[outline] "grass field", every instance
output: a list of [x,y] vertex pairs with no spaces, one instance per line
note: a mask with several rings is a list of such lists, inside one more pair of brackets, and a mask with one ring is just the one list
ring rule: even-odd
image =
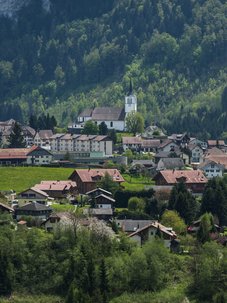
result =
[[43,180],[67,180],[70,175],[74,170],[71,168],[60,168],[38,167],[0,167],[0,190],[9,190],[14,189],[17,193],[31,187],[36,184]]
[[148,179],[141,176],[135,177],[136,176],[131,177],[130,175],[124,174],[123,175],[123,176],[126,182],[125,182],[122,184],[126,190],[133,190],[137,191],[142,190],[146,187],[144,186],[149,186],[154,185],[154,181]]

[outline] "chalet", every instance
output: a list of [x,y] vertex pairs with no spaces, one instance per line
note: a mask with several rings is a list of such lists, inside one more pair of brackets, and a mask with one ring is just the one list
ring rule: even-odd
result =
[[156,172],[156,167],[157,165],[151,160],[133,160],[130,167],[130,173],[133,173],[137,174],[142,172],[146,172],[151,176],[153,176]]
[[128,234],[131,234],[138,230],[147,226],[152,223],[157,222],[153,220],[141,220],[125,219],[121,220],[117,219],[116,222],[117,226],[124,232]]
[[164,159],[160,159],[157,165],[157,166],[156,170],[159,171],[161,170],[176,169],[178,170],[183,168],[184,167],[184,163],[183,159],[179,158],[162,158]]
[[172,140],[168,139],[166,140],[165,140],[159,145],[158,150],[159,151],[167,152],[171,153],[169,152],[174,152],[178,150],[179,150],[179,146]]
[[110,196],[111,198],[112,194],[112,193],[101,188],[96,188],[88,192],[86,192],[86,195],[88,195],[90,199],[94,198],[102,194],[107,195],[105,196]]
[[14,148],[0,149],[0,165],[18,165],[22,164],[35,165],[49,164],[52,160],[52,154],[49,152],[45,150],[40,147],[34,146],[30,147],[32,148]]
[[45,192],[37,188],[33,187],[31,188],[19,193],[17,196],[17,197],[19,204],[19,205],[23,205],[33,201],[37,202],[41,204],[46,204],[50,199],[49,195]]
[[189,155],[180,151],[180,149],[178,149],[173,152],[169,152],[159,151],[159,152],[155,154],[155,163],[157,164],[161,159],[168,158],[181,158],[186,166],[187,165],[188,165],[190,161],[190,159]]
[[[148,241],[151,241],[155,239],[159,236],[163,239],[164,243],[167,248],[170,248],[172,240],[177,238],[176,233],[170,228],[168,228],[157,222],[152,222],[146,226],[137,230],[133,233],[128,236],[130,238],[134,240],[141,246]],[[160,235],[157,234],[161,233],[160,234]]]
[[171,140],[172,140],[177,144],[181,146],[184,146],[190,142],[190,136],[186,133],[182,133],[184,134],[173,134],[167,138]]
[[32,202],[21,207],[15,209],[15,212],[16,220],[19,220],[18,221],[25,216],[30,216],[34,217],[38,219],[45,220],[48,218],[52,211],[52,209],[48,206],[46,206],[36,202]]
[[117,169],[76,169],[69,177],[69,179],[76,182],[77,186],[79,192],[83,194],[96,188],[97,187],[97,183],[104,177],[106,173],[110,175],[113,181],[118,183],[120,185],[124,180],[120,173]]
[[108,221],[112,219],[113,217],[113,209],[111,208],[85,208],[83,212],[83,213],[85,216],[89,216],[94,217],[100,220]]
[[224,166],[225,171],[227,171],[227,153],[225,153],[221,150],[217,148],[213,148],[207,152],[204,157],[204,161],[205,161],[209,160],[214,162],[218,164],[220,164]]
[[141,137],[122,137],[122,142],[124,151],[126,151],[128,149],[135,151],[140,151],[142,145],[142,141],[143,141]]
[[75,195],[79,192],[77,190],[77,186],[76,182],[70,180],[62,181],[58,181],[60,180],[56,181],[41,181],[41,183],[34,186],[34,188],[46,193],[49,196],[56,199],[60,199],[65,198],[69,195]]
[[43,165],[50,164],[52,161],[53,157],[51,153],[47,150],[41,147],[37,146],[33,146],[29,152],[27,154],[27,161],[26,161],[28,165]]
[[204,172],[205,176],[209,179],[213,178],[214,177],[222,177],[224,173],[225,168],[224,165],[217,163],[211,160],[208,159],[204,161],[206,162],[201,163],[198,168]]
[[187,189],[192,191],[194,193],[202,193],[208,180],[207,179],[204,175],[202,171],[198,170],[163,170],[158,173],[154,178],[156,185],[165,186],[173,186],[178,183],[183,181],[186,185]]

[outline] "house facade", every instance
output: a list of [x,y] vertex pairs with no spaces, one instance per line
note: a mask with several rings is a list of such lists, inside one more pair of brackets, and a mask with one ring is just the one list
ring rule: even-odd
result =
[[38,131],[35,135],[34,139],[34,143],[35,145],[43,148],[49,150],[51,149],[50,144],[50,139],[53,135],[53,131],[51,130],[42,130]]
[[31,202],[35,201],[41,204],[46,204],[49,199],[49,195],[43,191],[37,188],[33,187],[31,188],[26,190],[18,194],[17,197],[19,204],[19,205],[23,205],[27,203],[31,203]]
[[97,187],[97,183],[104,177],[106,173],[110,175],[113,181],[118,183],[120,185],[124,180],[120,173],[117,169],[76,169],[69,177],[69,179],[76,182],[79,193],[85,194],[86,193],[96,188]]
[[21,207],[15,209],[15,214],[17,222],[18,221],[22,218],[26,216],[31,216],[41,220],[46,220],[49,216],[51,214],[52,210],[49,206],[46,206],[36,202],[31,202],[33,203],[29,203]]
[[73,134],[75,135],[69,134],[55,134],[50,138],[51,150],[51,151],[56,152],[60,152],[64,153],[68,152],[73,154],[77,153],[86,154],[95,153],[99,153],[100,156],[111,156],[113,152],[113,143],[111,139],[107,136],[95,135],[79,135]]
[[33,148],[27,154],[27,159],[26,161],[28,165],[42,165],[49,164],[52,162],[53,158],[52,154],[47,150],[41,147],[37,146]]
[[223,177],[224,172],[225,168],[224,165],[220,164],[210,160],[207,160],[199,166],[199,170],[200,169],[204,172],[205,176],[209,179],[211,179],[215,177]]
[[201,170],[163,170],[158,173],[154,178],[156,185],[161,186],[173,186],[178,183],[180,182],[184,182],[188,190],[192,191],[192,193],[199,194],[203,193],[205,186],[208,181]]
[[163,239],[164,245],[168,248],[170,248],[172,240],[177,238],[176,233],[170,228],[168,228],[157,222],[154,222],[142,228],[137,230],[133,233],[128,236],[130,238],[135,241],[141,246],[148,241],[154,241],[157,237],[161,237]]
[[199,164],[203,162],[203,155],[204,153],[202,148],[198,145],[189,145],[188,147],[191,153],[191,164]]

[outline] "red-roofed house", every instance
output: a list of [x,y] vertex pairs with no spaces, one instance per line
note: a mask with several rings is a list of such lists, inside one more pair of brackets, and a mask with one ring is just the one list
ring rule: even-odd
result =
[[78,191],[85,194],[85,193],[92,190],[96,188],[97,182],[99,182],[105,175],[105,173],[107,173],[112,177],[113,181],[114,181],[120,184],[120,183],[124,182],[124,180],[120,173],[117,169],[77,169],[70,175],[69,179],[75,181],[77,185]]
[[41,183],[34,186],[34,188],[41,190],[46,193],[51,197],[53,198],[60,199],[67,197],[67,195],[74,195],[78,193],[77,189],[77,185],[76,182],[69,180],[65,180],[67,181],[41,181]]
[[52,161],[52,154],[49,152],[40,147],[36,146],[32,146],[31,148],[14,148],[0,149],[0,165],[18,165],[24,163],[31,165],[35,165],[48,164]]
[[208,181],[206,177],[204,175],[202,171],[198,170],[163,170],[158,173],[154,178],[155,182],[156,180],[156,185],[165,186],[172,186],[180,182],[184,182],[186,185],[186,187],[194,193],[202,193],[206,184]]

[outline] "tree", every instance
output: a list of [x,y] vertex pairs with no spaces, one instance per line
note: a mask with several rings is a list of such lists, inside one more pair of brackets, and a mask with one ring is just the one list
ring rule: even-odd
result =
[[221,225],[226,225],[227,223],[227,187],[223,179],[215,178],[211,179],[213,180],[209,180],[205,188],[202,199],[201,208],[200,212],[202,214],[206,212],[209,212],[218,217],[220,226]]
[[195,218],[197,214],[198,210],[198,205],[195,199],[189,191],[188,191],[184,182],[179,182],[172,189],[169,201],[169,209],[177,211],[181,217],[185,220],[186,224],[190,224]]
[[131,212],[132,211],[144,212],[145,206],[145,201],[141,198],[135,197],[131,197],[128,202],[128,208]]
[[108,129],[106,124],[104,121],[100,123],[102,124],[99,125],[99,135],[107,135],[108,133]]
[[84,126],[83,133],[83,134],[90,135],[97,135],[99,131],[98,130],[98,126],[92,121],[90,120],[86,122]]
[[136,133],[141,133],[143,131],[144,127],[144,119],[142,115],[140,113],[136,112],[130,112],[126,117],[126,127],[128,131],[133,133],[133,135],[136,135]]
[[208,241],[210,241],[210,234],[214,229],[213,217],[210,213],[206,213],[201,217],[200,222],[200,224],[199,229],[197,233],[197,238],[199,242],[204,243]]
[[110,129],[112,130],[109,130],[108,134],[111,139],[115,145],[117,142],[117,134],[115,129]]
[[223,91],[222,93],[221,100],[222,107],[223,111],[227,112],[227,86],[226,86]]
[[9,137],[9,148],[24,148],[26,146],[22,132],[22,130],[20,126],[16,121],[13,127],[12,131]]
[[108,174],[108,172],[105,173],[105,174],[97,184],[97,186],[101,188],[110,192],[115,193],[116,191],[119,187],[117,182],[113,181],[112,177]]
[[162,224],[168,227],[172,227],[174,231],[178,234],[182,234],[186,232],[186,225],[184,221],[179,215],[176,211],[172,210],[165,210],[165,211],[162,216],[161,221]]
[[9,260],[6,254],[5,253],[1,253],[0,256],[0,296],[3,296],[10,295],[12,291],[12,268]]

